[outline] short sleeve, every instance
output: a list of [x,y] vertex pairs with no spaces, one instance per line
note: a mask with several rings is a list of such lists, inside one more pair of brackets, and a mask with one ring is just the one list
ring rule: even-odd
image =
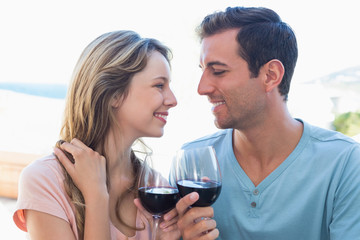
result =
[[53,156],[51,156],[37,160],[32,163],[25,168],[20,175],[18,192],[19,192],[16,206],[16,210],[13,216],[13,219],[16,225],[23,231],[27,231],[24,213],[25,209],[40,211],[63,219],[73,225],[75,220],[73,209],[63,187],[63,176],[61,168],[58,162]]
[[336,193],[334,204],[334,208],[333,212],[332,221],[330,225],[330,229],[331,239],[348,240],[360,239],[359,237],[360,229],[360,182],[360,146],[357,144],[349,154],[346,164],[343,169],[341,178]]

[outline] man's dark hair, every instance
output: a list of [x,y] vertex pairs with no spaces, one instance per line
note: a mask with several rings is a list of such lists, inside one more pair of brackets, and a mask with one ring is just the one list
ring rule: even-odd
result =
[[282,81],[279,86],[279,93],[284,96],[284,100],[287,100],[291,80],[297,60],[298,54],[297,44],[295,35],[292,29],[285,23],[281,19],[277,13],[270,9],[259,7],[260,8],[250,7],[229,7],[224,11],[220,12],[216,12],[205,17],[201,24],[196,30],[201,40],[212,35],[223,32],[230,29],[239,29],[237,40],[239,47],[238,53],[248,64],[251,77],[257,77],[262,66],[273,59],[278,59],[284,65],[285,71]]

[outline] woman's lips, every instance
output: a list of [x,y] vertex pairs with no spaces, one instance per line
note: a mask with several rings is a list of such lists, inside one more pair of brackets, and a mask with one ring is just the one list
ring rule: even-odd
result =
[[156,112],[155,114],[154,112],[154,116],[165,123],[168,121],[166,121],[168,114],[169,113],[164,112],[158,113],[160,112]]

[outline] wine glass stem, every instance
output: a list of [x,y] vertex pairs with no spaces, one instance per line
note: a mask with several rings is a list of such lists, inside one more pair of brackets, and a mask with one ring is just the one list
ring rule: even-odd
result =
[[160,220],[161,216],[153,216],[154,221],[153,223],[152,236],[152,240],[156,240],[156,237],[158,225]]

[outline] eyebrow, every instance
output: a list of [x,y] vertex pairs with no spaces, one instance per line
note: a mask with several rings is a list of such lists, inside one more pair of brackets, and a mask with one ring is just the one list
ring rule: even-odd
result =
[[[217,61],[213,61],[208,63],[207,62],[206,67],[211,67],[215,65],[226,66],[227,68],[228,65],[224,63]],[[201,67],[203,66],[199,65],[200,68],[203,68]]]
[[162,76],[159,76],[155,77],[151,80],[159,80],[159,79],[164,81],[167,82],[171,82],[171,79],[166,78],[168,77]]

